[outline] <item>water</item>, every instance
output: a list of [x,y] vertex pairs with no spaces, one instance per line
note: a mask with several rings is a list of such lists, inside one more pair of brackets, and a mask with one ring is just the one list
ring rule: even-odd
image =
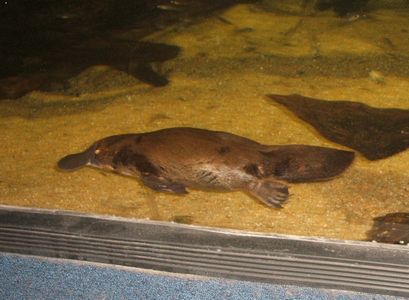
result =
[[[265,97],[268,93],[285,94],[295,93],[328,100],[355,100],[375,107],[409,109],[409,32],[409,7],[374,7],[366,14],[340,18],[330,11],[307,14],[286,13],[252,3],[231,6],[227,9],[193,21],[176,23],[143,37],[148,41],[180,46],[182,51],[177,57],[159,64],[153,63],[151,69],[168,77],[170,84],[154,88],[112,65],[88,65],[65,81],[45,89],[38,87],[21,98],[0,100],[1,151],[0,204],[69,210],[128,217],[170,221],[254,231],[359,240],[365,239],[375,217],[389,213],[406,211],[409,200],[409,150],[383,160],[369,161],[359,154],[351,167],[339,177],[327,182],[296,184],[290,186],[291,198],[282,210],[269,208],[242,192],[225,193],[191,190],[186,197],[153,192],[134,179],[88,168],[72,173],[57,172],[55,164],[62,156],[82,150],[98,139],[114,134],[150,131],[168,127],[187,126],[227,131],[253,139],[265,144],[306,144],[348,149],[324,139],[311,127]],[[115,34],[128,39],[140,38],[140,33],[128,28]]]

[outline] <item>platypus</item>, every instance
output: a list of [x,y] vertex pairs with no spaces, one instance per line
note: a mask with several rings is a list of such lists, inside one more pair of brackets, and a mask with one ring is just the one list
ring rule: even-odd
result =
[[352,163],[354,156],[353,152],[323,147],[304,145],[264,145],[250,139],[226,132],[194,128],[181,127],[164,129],[152,132],[109,136],[94,143],[85,151],[62,158],[58,163],[58,167],[63,170],[74,170],[85,165],[113,171],[122,174],[137,177],[147,186],[156,191],[170,192],[178,194],[187,194],[186,188],[218,190],[219,191],[235,191],[239,190],[247,192],[271,207],[281,207],[289,196],[287,182],[305,182],[329,179],[341,173]]

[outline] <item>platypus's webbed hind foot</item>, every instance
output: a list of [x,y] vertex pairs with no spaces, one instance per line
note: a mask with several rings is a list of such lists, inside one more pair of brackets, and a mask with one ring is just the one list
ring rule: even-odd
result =
[[261,180],[257,180],[250,183],[248,187],[248,192],[254,196],[268,206],[271,207],[281,208],[283,204],[289,197],[288,188],[285,184],[271,179],[263,179]]

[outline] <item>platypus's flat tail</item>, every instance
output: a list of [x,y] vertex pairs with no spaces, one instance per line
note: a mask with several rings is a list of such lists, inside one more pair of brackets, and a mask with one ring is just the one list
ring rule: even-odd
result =
[[60,169],[69,171],[77,169],[86,165],[90,160],[94,153],[95,146],[94,145],[82,152],[74,154],[68,155],[59,160],[57,164],[58,168]]
[[268,158],[265,168],[267,175],[271,175],[275,178],[291,182],[305,182],[329,179],[338,175],[344,171],[352,162],[354,158],[354,152],[316,146],[300,145],[284,145],[282,146],[271,146],[270,150],[262,153]]

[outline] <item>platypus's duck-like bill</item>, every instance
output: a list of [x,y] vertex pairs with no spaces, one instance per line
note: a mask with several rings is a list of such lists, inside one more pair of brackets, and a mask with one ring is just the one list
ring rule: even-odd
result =
[[288,187],[286,182],[305,182],[330,179],[342,173],[352,162],[354,158],[353,152],[323,147],[304,145],[264,145],[243,137],[229,133],[202,129],[181,127],[183,128],[170,128],[152,132],[110,136],[96,142],[83,152],[66,156],[58,162],[58,167],[63,170],[74,170],[86,165],[109,170],[122,174],[133,176],[140,178],[144,184],[154,190],[182,194],[187,192],[186,187],[225,191],[232,191],[241,190],[247,192],[271,207],[281,207],[288,197]]

